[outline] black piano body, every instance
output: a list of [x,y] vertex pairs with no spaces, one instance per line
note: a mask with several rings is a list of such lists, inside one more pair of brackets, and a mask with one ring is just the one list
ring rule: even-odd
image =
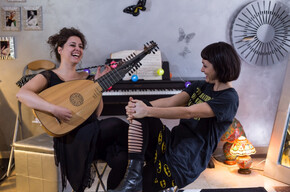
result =
[[131,80],[127,81],[122,80],[117,83],[108,91],[103,92],[104,109],[103,110],[102,115],[126,115],[125,111],[125,107],[129,101],[129,97],[131,96],[136,99],[145,99],[151,101],[160,98],[168,97],[178,93],[182,91],[185,87],[185,83],[189,81],[191,83],[195,81],[204,80],[204,77],[197,77],[195,78],[173,78],[169,80],[139,80],[136,82],[132,82]]

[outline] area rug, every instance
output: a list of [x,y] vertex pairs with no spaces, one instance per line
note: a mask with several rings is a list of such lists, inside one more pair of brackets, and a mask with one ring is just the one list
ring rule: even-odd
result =
[[212,189],[203,189],[199,192],[267,192],[264,187],[255,187],[253,188],[228,188]]

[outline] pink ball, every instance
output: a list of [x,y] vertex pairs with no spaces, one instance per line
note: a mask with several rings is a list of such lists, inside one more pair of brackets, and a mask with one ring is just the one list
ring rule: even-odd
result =
[[110,64],[112,65],[110,65],[112,69],[116,68],[117,66],[117,62],[116,61],[112,61]]

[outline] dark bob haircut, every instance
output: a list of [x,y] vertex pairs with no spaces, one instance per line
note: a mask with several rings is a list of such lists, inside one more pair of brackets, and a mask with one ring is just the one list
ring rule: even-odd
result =
[[60,62],[60,55],[58,52],[58,47],[63,47],[64,45],[71,36],[76,36],[80,38],[84,49],[86,48],[87,42],[83,33],[82,34],[79,30],[72,27],[70,28],[63,28],[59,31],[60,32],[49,37],[47,43],[50,45],[51,49],[51,54],[54,53],[58,61]]
[[237,53],[234,48],[230,45],[224,42],[218,42],[209,45],[204,48],[201,53],[201,57],[205,60],[209,61],[213,66],[215,71],[216,71],[217,77],[219,81],[224,83],[238,79],[240,73],[241,67],[241,62],[239,57]]

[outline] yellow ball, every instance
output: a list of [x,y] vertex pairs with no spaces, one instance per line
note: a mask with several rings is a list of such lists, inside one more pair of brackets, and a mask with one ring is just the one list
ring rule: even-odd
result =
[[160,77],[161,76],[164,74],[164,70],[161,68],[160,67],[157,71],[157,73]]

